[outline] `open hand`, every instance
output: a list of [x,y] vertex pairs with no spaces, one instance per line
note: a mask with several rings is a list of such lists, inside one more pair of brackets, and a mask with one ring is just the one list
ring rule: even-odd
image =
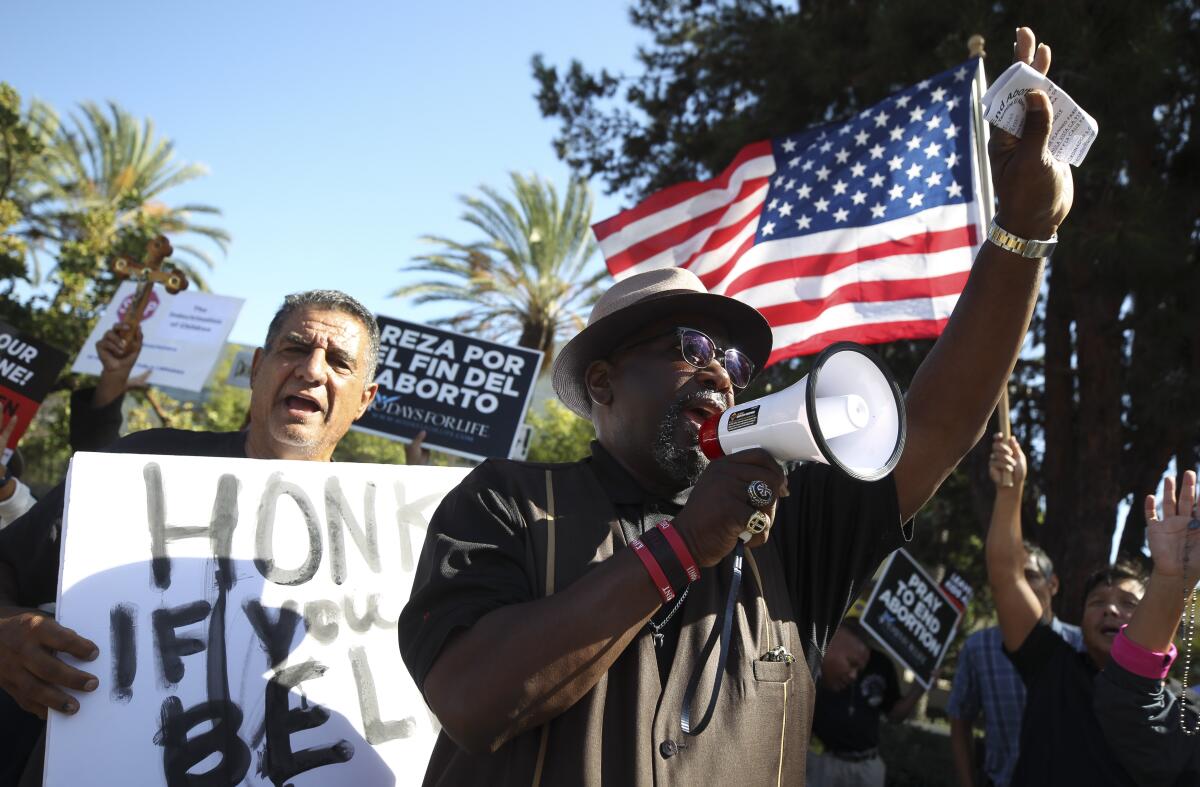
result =
[[1197,517],[1197,477],[1195,471],[1189,470],[1184,473],[1182,485],[1177,500],[1175,478],[1168,477],[1165,481],[1162,501],[1162,517],[1158,515],[1155,495],[1148,495],[1144,501],[1148,540],[1154,565],[1153,570],[1156,576],[1182,580],[1188,592],[1200,578],[1200,521]]
[[52,617],[36,611],[0,618],[0,685],[23,709],[45,720],[49,708],[71,715],[78,710],[78,701],[63,691],[62,687],[83,691],[92,691],[99,685],[96,677],[65,664],[55,654],[61,650],[83,660],[93,660],[99,653],[94,643],[57,623]]
[[[1000,202],[996,219],[1000,227],[1022,238],[1033,240],[1047,240],[1054,234],[1069,212],[1073,201],[1073,182],[1069,164],[1055,159],[1048,150],[1047,143],[1052,125],[1052,108],[1048,97],[1041,91],[1032,91],[1025,96],[1026,112],[1023,136],[1018,138],[999,128],[992,127],[989,148],[994,185]],[[1014,62],[1024,62],[1043,74],[1047,73],[1051,60],[1051,49],[1044,43],[1039,45],[1031,28],[1018,28],[1014,48]]]

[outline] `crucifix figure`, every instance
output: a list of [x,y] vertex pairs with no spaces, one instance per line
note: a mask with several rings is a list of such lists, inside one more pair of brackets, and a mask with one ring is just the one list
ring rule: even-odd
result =
[[185,275],[163,261],[173,253],[172,246],[165,236],[159,235],[150,241],[143,263],[139,263],[127,257],[120,257],[114,260],[112,266],[114,273],[119,277],[132,279],[138,283],[132,303],[123,316],[122,322],[131,326],[136,326],[141,322],[147,302],[155,283],[162,284],[169,293],[174,294],[187,288],[188,281]]

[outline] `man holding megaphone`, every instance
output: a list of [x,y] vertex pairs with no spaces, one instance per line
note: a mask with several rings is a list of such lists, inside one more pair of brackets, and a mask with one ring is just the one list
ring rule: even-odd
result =
[[[427,771],[426,785],[802,784],[813,705],[813,675],[845,611],[885,556],[910,536],[910,520],[981,434],[1016,360],[1041,283],[1043,261],[985,242],[949,324],[916,375],[903,403],[877,361],[861,348],[831,347],[806,381],[770,397],[735,405],[735,397],[769,358],[772,332],[760,314],[741,302],[707,292],[693,273],[680,269],[655,270],[618,281],[596,304],[587,327],[566,345],[554,364],[554,387],[563,403],[597,428],[591,456],[576,463],[549,465],[488,460],[446,497],[432,520],[399,633],[402,656],[442,727]],[[991,152],[999,209],[995,222],[1009,234],[1031,240],[1050,239],[1073,201],[1070,171],[1046,152],[1051,107],[1044,93],[1029,93],[1023,138],[995,132]],[[1022,27],[1015,56],[1045,73],[1050,52]],[[777,459],[809,459],[786,476]]]

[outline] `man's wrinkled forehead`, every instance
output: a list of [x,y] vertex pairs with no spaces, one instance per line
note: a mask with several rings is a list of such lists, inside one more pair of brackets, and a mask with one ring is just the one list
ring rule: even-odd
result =
[[302,309],[290,316],[281,327],[278,343],[296,345],[331,347],[352,355],[359,352],[365,333],[361,324],[352,316],[339,311]]

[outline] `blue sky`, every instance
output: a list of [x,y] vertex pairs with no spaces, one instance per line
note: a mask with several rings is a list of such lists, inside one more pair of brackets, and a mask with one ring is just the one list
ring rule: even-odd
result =
[[[79,102],[115,100],[137,116],[153,118],[158,131],[175,141],[178,159],[205,163],[212,172],[206,177],[168,193],[168,203],[201,202],[222,208],[221,224],[234,236],[230,251],[209,277],[213,291],[247,299],[231,340],[256,345],[285,293],[317,287],[335,287],[353,294],[377,312],[421,321],[441,312],[386,297],[402,280],[399,268],[425,247],[416,240],[425,233],[473,240],[472,228],[460,222],[457,197],[484,183],[507,188],[509,171],[536,172],[565,187],[568,171],[550,148],[556,125],[538,113],[529,61],[535,51],[561,66],[574,56],[588,65],[633,73],[635,48],[642,37],[628,22],[625,3],[485,2],[219,2],[193,3],[20,0],[6,5],[0,41],[0,76],[28,99],[36,96],[65,114]],[[596,220],[617,211],[623,203],[597,193]]]

